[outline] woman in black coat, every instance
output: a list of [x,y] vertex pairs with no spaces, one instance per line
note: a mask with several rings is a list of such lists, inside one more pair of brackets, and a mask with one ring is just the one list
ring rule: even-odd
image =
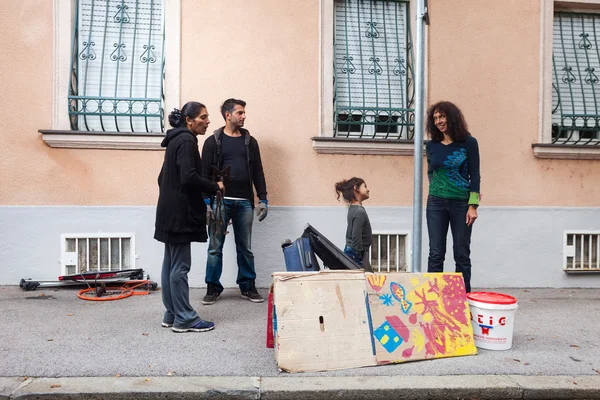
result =
[[203,178],[202,165],[198,148],[197,136],[205,134],[210,122],[208,112],[203,104],[196,102],[187,102],[181,110],[175,109],[169,116],[169,123],[173,128],[168,131],[161,145],[166,148],[163,166],[158,178],[159,190],[154,239],[165,243],[165,249],[161,277],[163,303],[166,309],[162,323],[163,327],[172,327],[173,332],[199,332],[211,330],[215,327],[213,322],[202,320],[190,304],[189,299],[188,273],[191,267],[191,242],[207,242],[206,221],[206,209],[202,193],[213,194],[224,188],[221,182],[216,183]]

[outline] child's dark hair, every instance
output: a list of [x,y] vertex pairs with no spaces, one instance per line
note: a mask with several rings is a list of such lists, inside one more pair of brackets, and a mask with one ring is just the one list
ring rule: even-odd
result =
[[206,108],[202,103],[192,101],[187,103],[183,106],[181,110],[175,108],[169,115],[169,123],[173,128],[184,127],[186,126],[186,117],[189,117],[191,119],[195,119],[200,114],[202,110]]
[[349,203],[356,199],[354,193],[354,189],[359,187],[365,182],[362,178],[354,177],[348,180],[343,180],[335,184],[335,190],[337,194],[337,199],[339,202],[340,195]]

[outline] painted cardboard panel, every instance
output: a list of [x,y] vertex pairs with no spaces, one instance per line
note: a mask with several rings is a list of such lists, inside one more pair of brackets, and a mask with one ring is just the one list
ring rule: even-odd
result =
[[321,371],[375,365],[376,361],[371,335],[370,321],[367,304],[367,286],[363,271],[349,272],[323,271],[317,273],[313,272],[282,272],[273,274],[274,284],[273,288],[275,321],[275,358],[280,369],[291,372],[314,371]]
[[385,274],[365,273],[372,323],[377,364],[383,364],[437,358],[478,354],[475,346],[463,279],[461,274],[453,273],[430,274],[406,273],[389,273]]

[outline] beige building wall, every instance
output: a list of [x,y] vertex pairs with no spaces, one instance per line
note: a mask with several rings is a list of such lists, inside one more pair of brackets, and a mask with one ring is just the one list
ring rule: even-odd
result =
[[[371,190],[370,206],[411,206],[412,198],[413,157],[391,156],[322,155],[314,152],[310,138],[321,134],[319,123],[319,58],[320,0],[203,1],[182,0],[181,101],[198,100],[207,104],[214,129],[223,124],[217,107],[228,96],[247,100],[247,128],[259,139],[271,205],[302,206],[336,205],[333,185],[337,180],[355,175],[365,178]],[[460,105],[475,136],[479,140],[482,159],[482,180],[483,204],[501,206],[596,206],[600,188],[592,183],[600,179],[599,161],[536,160],[530,145],[538,140],[539,113],[540,7],[537,1],[430,0],[431,22],[429,30],[428,96],[430,102],[447,99]],[[157,194],[156,179],[164,153],[160,151],[57,149],[45,145],[37,129],[49,129],[52,122],[53,11],[51,0],[4,0],[0,5],[0,14],[10,15],[13,23],[0,26],[4,56],[1,62],[0,135],[4,148],[0,163],[0,205],[155,205]]]

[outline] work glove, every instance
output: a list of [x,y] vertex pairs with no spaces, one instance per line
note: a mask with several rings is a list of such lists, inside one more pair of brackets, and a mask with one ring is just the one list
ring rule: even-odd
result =
[[215,219],[213,211],[210,202],[211,204],[211,202],[210,198],[205,198],[204,201],[206,205],[206,222],[209,226],[211,223]]
[[268,212],[268,201],[266,200],[260,200],[258,204],[258,206],[256,210],[256,214],[259,222],[263,221],[267,216]]

